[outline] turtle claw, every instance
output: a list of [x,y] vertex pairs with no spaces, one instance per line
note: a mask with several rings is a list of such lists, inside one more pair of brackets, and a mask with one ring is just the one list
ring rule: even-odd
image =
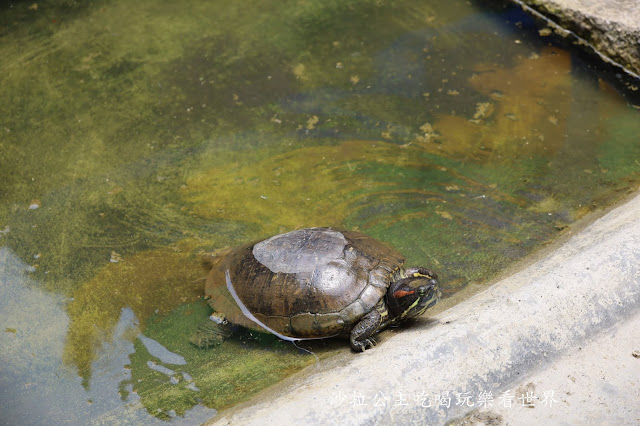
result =
[[358,341],[354,342],[354,344],[352,345],[355,350],[363,352],[367,349],[372,348],[376,346],[377,342],[373,337],[371,337]]

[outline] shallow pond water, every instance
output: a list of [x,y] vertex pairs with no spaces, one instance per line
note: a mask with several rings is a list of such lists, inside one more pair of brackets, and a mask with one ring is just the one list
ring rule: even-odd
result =
[[554,238],[585,214],[615,201],[640,182],[640,83],[608,69],[536,24],[516,7],[456,0],[431,3],[408,1],[152,2],[99,1],[88,3],[59,0],[0,4],[0,363],[0,423],[105,423],[200,422],[315,361],[309,350],[323,357],[350,349],[341,341],[313,342],[301,350],[272,336],[243,332],[216,349],[202,350],[189,344],[189,336],[211,309],[204,303],[202,254],[301,227],[334,226],[360,230],[404,252],[409,264],[433,267],[441,277],[445,298],[473,283],[480,284]]

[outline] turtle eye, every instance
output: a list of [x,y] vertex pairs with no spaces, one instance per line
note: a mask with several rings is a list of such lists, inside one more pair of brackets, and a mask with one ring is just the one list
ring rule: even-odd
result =
[[425,286],[420,286],[417,290],[417,291],[420,296],[424,296],[427,292],[427,287]]

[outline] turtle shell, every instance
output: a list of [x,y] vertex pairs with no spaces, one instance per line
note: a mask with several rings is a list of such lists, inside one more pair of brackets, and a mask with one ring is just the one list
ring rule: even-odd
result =
[[347,333],[362,316],[371,311],[386,293],[391,277],[405,263],[402,255],[374,239],[358,232],[325,228],[308,228],[282,234],[232,250],[212,268],[207,279],[205,292],[213,309],[231,322],[252,329],[271,332],[283,338],[321,338]]

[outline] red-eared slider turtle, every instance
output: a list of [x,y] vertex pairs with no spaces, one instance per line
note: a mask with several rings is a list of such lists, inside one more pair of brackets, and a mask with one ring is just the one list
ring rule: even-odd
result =
[[207,277],[205,292],[214,311],[209,320],[201,325],[192,342],[199,346],[210,346],[218,343],[231,334],[233,324],[264,332],[268,332],[286,340],[316,339],[341,335],[349,336],[352,348],[360,352],[375,345],[372,336],[381,329],[421,315],[438,301],[440,296],[436,274],[427,268],[403,269],[404,257],[378,241],[358,232],[325,228],[310,228],[297,230],[231,250],[227,255],[218,257]]

